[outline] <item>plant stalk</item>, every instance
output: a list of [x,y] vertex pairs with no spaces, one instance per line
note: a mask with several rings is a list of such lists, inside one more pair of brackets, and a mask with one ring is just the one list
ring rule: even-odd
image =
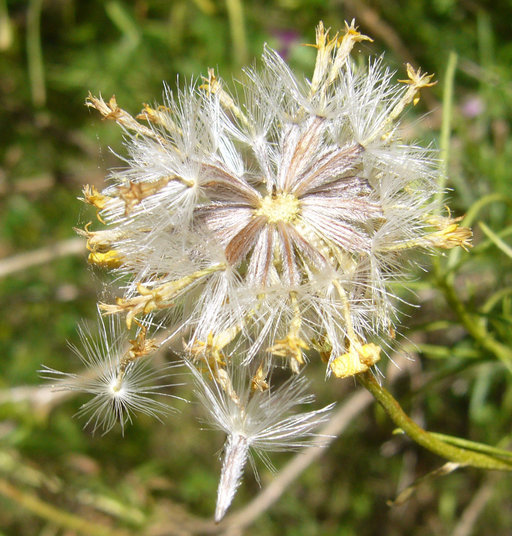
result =
[[512,460],[502,459],[479,452],[462,448],[449,444],[418,426],[403,410],[397,400],[377,382],[370,371],[357,375],[358,382],[365,387],[380,404],[394,423],[401,429],[415,442],[426,449],[444,458],[462,465],[491,470],[497,470],[512,471]]

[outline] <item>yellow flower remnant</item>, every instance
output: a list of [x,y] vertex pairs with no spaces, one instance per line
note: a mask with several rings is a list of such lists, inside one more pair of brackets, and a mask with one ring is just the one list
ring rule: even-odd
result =
[[334,375],[339,378],[346,378],[366,371],[380,360],[380,356],[381,348],[377,345],[373,343],[362,344],[358,342],[356,343],[350,343],[349,351],[337,357],[331,362],[330,367]]
[[[310,87],[310,96],[316,94],[319,88],[326,89],[339,75],[341,67],[349,56],[355,44],[362,41],[373,41],[371,38],[360,33],[355,25],[354,19],[351,24],[345,23],[345,34],[340,37],[337,33],[333,38],[329,39],[329,29],[326,30],[322,22],[319,23],[316,30],[316,44],[306,44],[317,49],[317,53],[314,71]],[[336,54],[332,60],[332,52],[337,47]]]
[[169,119],[170,110],[169,107],[163,105],[159,105],[156,109],[151,107],[149,104],[145,103],[143,105],[143,110],[135,118],[139,120],[144,120],[153,123],[167,126]]
[[86,247],[90,252],[88,258],[88,262],[104,268],[117,268],[123,264],[123,257],[112,245],[113,241],[120,236],[120,232],[111,230],[89,231],[91,222],[85,225],[83,230],[79,229],[75,229],[80,235],[87,237]]
[[112,388],[113,392],[118,392],[122,387],[125,376],[126,375],[128,366],[134,361],[147,355],[153,352],[157,347],[154,339],[146,339],[147,330],[147,326],[140,326],[139,332],[136,338],[130,341],[129,339],[130,347],[123,357],[121,358],[117,374],[117,380],[115,384]]
[[431,87],[437,84],[437,81],[432,82],[433,74],[421,73],[421,69],[419,68],[415,71],[413,67],[408,63],[406,66],[407,70],[408,80],[398,80],[410,86],[407,91],[406,95],[407,103],[412,101],[414,106],[419,102],[420,98],[419,93],[420,89]]
[[303,350],[308,350],[309,346],[300,336],[301,325],[302,321],[300,311],[295,293],[291,293],[291,300],[294,310],[294,316],[287,335],[284,339],[276,340],[274,344],[266,350],[276,356],[282,357],[290,359],[290,366],[293,372],[298,374],[301,366],[305,363],[303,355]]
[[232,342],[239,332],[241,327],[235,326],[230,329],[225,330],[215,335],[214,333],[209,333],[206,341],[195,340],[192,344],[187,347],[187,352],[191,355],[194,360],[201,358],[211,367],[219,366],[226,366],[225,357],[223,350],[228,344]]
[[461,247],[467,251],[472,247],[471,240],[473,234],[471,228],[459,226],[458,222],[464,218],[462,217],[455,218],[439,216],[433,216],[427,221],[439,230],[425,236],[425,239],[434,246],[443,249],[451,249],[455,247]]
[[299,373],[301,367],[304,363],[303,350],[307,350],[310,348],[305,341],[299,337],[296,332],[291,331],[284,339],[276,340],[276,344],[275,344],[266,350],[276,356],[290,358],[290,367],[294,373]]
[[337,40],[338,51],[334,60],[333,67],[331,68],[330,75],[328,82],[332,82],[339,72],[343,63],[347,60],[355,44],[364,41],[373,42],[373,39],[360,33],[357,26],[356,27],[354,18],[349,25],[345,20],[345,34]]
[[206,91],[209,94],[218,95],[221,104],[224,109],[229,111],[245,125],[248,126],[249,122],[247,118],[239,106],[238,107],[233,98],[224,90],[221,83],[215,74],[214,69],[210,68],[208,70],[208,77],[201,77],[205,83],[199,86],[199,89]]
[[90,231],[89,228],[92,224],[92,222],[88,222],[84,227],[84,229],[74,229],[78,234],[87,238],[86,246],[89,251],[106,251],[112,249],[112,245],[115,240],[119,239],[122,235],[118,230],[108,230]]
[[127,312],[126,321],[127,328],[130,329],[132,322],[137,314],[148,314],[154,310],[166,308],[172,306],[172,300],[178,296],[181,292],[198,280],[216,271],[223,270],[226,266],[223,264],[219,264],[203,270],[200,270],[181,279],[163,284],[158,287],[152,288],[148,288],[139,283],[137,286],[138,295],[132,298],[117,298],[116,304],[100,304],[100,308],[107,314],[113,314],[123,312]]
[[222,368],[215,367],[212,374],[220,386],[229,397],[236,405],[240,406],[241,402],[240,398],[234,388],[230,377],[226,370]]
[[269,389],[269,384],[266,379],[268,372],[264,371],[262,363],[258,368],[255,375],[251,379],[251,387],[252,391],[257,391],[262,392]]
[[83,189],[84,201],[100,210],[104,209],[106,205],[112,198],[103,194],[98,191],[94,185],[85,185]]
[[111,269],[120,267],[123,263],[123,258],[117,250],[114,249],[103,252],[97,251],[93,251],[89,254],[88,259],[88,263],[96,265],[103,268],[107,268]]
[[157,132],[141,124],[127,112],[118,106],[115,95],[111,96],[107,104],[102,97],[95,97],[90,92],[86,102],[86,106],[94,108],[100,112],[104,119],[114,120],[120,125],[142,136],[156,140],[166,145],[166,140],[160,136]]
[[123,200],[125,204],[125,215],[128,215],[135,206],[140,203],[146,198],[158,192],[176,177],[166,177],[153,182],[147,183],[143,183],[130,181],[128,185],[120,187],[118,193],[119,198]]
[[158,347],[154,339],[146,339],[147,331],[147,327],[141,325],[137,322],[140,327],[140,330],[135,339],[129,340],[130,348],[126,354],[130,361],[143,357],[150,354]]
[[[386,142],[390,139],[392,133],[392,129],[387,130],[402,113],[407,105],[408,105],[412,102],[415,107],[420,99],[420,89],[431,87],[437,84],[437,81],[432,81],[434,74],[421,73],[421,69],[419,68],[415,71],[413,67],[409,64],[407,64],[407,71],[408,79],[398,81],[409,86],[404,94],[391,111],[385,122],[386,126],[386,132],[381,136],[382,140]],[[374,140],[371,138],[362,143],[365,145]]]

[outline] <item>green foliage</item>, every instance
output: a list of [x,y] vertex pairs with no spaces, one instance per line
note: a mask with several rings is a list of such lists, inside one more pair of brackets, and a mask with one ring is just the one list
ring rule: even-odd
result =
[[[300,44],[313,41],[315,24],[321,19],[334,29],[355,16],[363,31],[376,39],[361,46],[365,52],[386,52],[386,59],[402,74],[408,60],[437,75],[441,83],[425,95],[405,126],[411,137],[440,143],[442,90],[449,50],[458,54],[446,173],[452,207],[474,231],[474,247],[470,252],[452,251],[417,274],[405,299],[422,307],[409,307],[401,321],[404,338],[396,342],[396,351],[414,358],[414,369],[390,388],[411,416],[431,430],[502,448],[510,448],[510,416],[512,412],[512,277],[511,240],[512,98],[510,24],[512,13],[509,3],[422,1],[327,2],[316,0],[268,0],[242,3],[245,32],[233,32],[233,12],[221,0],[55,1],[0,1],[0,255],[5,258],[74,237],[72,228],[95,218],[77,201],[82,183],[101,184],[107,169],[120,163],[105,147],[122,154],[120,132],[83,106],[88,91],[116,97],[122,107],[135,114],[144,103],[160,101],[164,80],[172,87],[217,66],[227,80],[239,72],[241,38],[250,59],[259,55],[265,41],[283,52],[298,71],[311,72],[314,53]],[[0,278],[0,341],[2,352],[0,387],[0,526],[4,535],[76,534],[72,529],[9,495],[4,480],[31,496],[103,527],[115,527],[127,534],[191,534],[195,517],[211,517],[219,465],[211,447],[222,448],[222,437],[212,432],[197,432],[195,406],[183,404],[180,419],[166,418],[164,425],[141,418],[121,437],[119,430],[105,437],[91,436],[73,416],[82,399],[67,397],[52,405],[38,395],[40,365],[75,371],[80,367],[65,341],[77,342],[75,327],[80,319],[94,317],[96,297],[104,274],[88,269],[83,255],[63,257]],[[479,491],[488,489],[488,498],[476,516],[471,534],[508,536],[512,522],[510,477],[463,469],[419,486],[404,507],[387,507],[399,491],[443,462],[392,431],[392,424],[377,410],[360,413],[343,435],[248,530],[246,534],[401,535],[452,534]],[[310,366],[320,402],[343,401],[354,389],[352,381],[325,381],[313,362]],[[248,503],[260,488],[247,476],[234,507]],[[258,464],[263,487],[273,478],[263,465]],[[280,469],[290,457],[283,455],[272,459]],[[423,123],[416,119],[430,111]]]

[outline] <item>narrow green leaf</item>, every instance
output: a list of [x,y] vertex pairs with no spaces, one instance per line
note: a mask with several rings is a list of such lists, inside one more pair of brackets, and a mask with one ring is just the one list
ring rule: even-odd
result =
[[510,258],[512,258],[512,248],[505,242],[493,231],[483,222],[479,222],[479,226],[489,239],[504,253]]

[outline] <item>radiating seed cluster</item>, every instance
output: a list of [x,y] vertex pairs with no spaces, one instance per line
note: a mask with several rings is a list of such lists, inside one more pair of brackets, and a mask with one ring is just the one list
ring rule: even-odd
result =
[[[449,216],[440,216],[434,201],[437,190],[433,152],[401,141],[397,127],[403,111],[418,102],[420,89],[434,85],[431,76],[407,66],[408,79],[397,84],[380,59],[354,63],[351,54],[356,43],[372,40],[359,32],[352,21],[341,34],[330,35],[320,22],[316,34],[316,61],[311,79],[299,79],[275,51],[265,48],[261,69],[246,69],[234,95],[211,70],[201,84],[192,83],[175,94],[166,89],[164,106],[145,106],[136,119],[119,107],[114,96],[107,102],[91,95],[86,103],[124,128],[128,153],[125,169],[111,172],[109,185],[101,192],[91,185],[84,188],[84,200],[95,207],[103,228],[93,231],[88,224],[83,231],[93,264],[113,270],[118,276],[117,300],[99,304],[104,315],[124,315],[127,330],[137,329],[129,351],[114,366],[119,381],[124,381],[134,363],[171,340],[183,340],[183,356],[214,425],[228,434],[216,516],[219,520],[231,502],[250,448],[270,450],[276,447],[298,446],[325,417],[325,410],[294,414],[293,408],[306,400],[300,371],[309,355],[319,354],[328,364],[328,371],[341,378],[366,371],[380,359],[380,347],[370,338],[393,331],[394,306],[388,283],[402,276],[405,251],[414,248],[469,246],[471,233]],[[289,367],[293,377],[283,386],[272,386],[274,367]],[[146,331],[159,331],[160,344],[146,341]],[[113,402],[113,412],[126,421],[127,410],[116,410]]]

